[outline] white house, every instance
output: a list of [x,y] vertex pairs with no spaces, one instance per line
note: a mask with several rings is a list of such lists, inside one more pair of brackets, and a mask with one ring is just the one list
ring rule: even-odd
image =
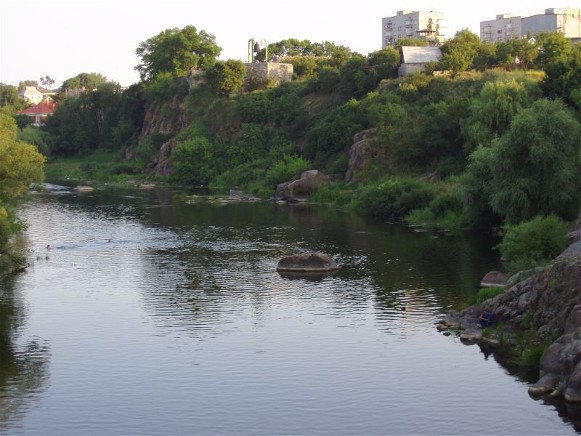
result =
[[439,47],[431,47],[401,46],[401,58],[402,62],[398,71],[400,77],[423,71],[428,63],[440,61],[441,56],[441,51]]

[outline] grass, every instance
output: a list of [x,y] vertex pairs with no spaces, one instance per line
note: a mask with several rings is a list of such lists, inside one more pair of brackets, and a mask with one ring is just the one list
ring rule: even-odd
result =
[[124,182],[130,179],[142,179],[144,178],[131,163],[124,160],[119,151],[113,151],[99,150],[90,155],[79,157],[80,156],[67,157],[49,158],[45,166],[45,179],[51,181],[74,181],[81,184],[96,182],[112,182],[117,183]]

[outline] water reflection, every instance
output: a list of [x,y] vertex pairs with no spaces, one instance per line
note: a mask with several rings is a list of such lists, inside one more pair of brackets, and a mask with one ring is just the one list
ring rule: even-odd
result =
[[20,335],[26,320],[26,310],[24,302],[14,291],[14,277],[8,277],[0,282],[0,431],[8,429],[10,423],[14,421],[24,414],[39,397],[48,380],[49,350],[48,344],[40,338],[25,338]]
[[[434,434],[471,432],[483,415],[496,417],[489,427],[491,433],[513,433],[523,425],[515,420],[509,409],[516,402],[523,420],[534,422],[527,431],[564,430],[526,397],[526,389],[512,385],[502,369],[435,331],[434,318],[473,295],[483,274],[496,266],[497,257],[474,240],[417,233],[404,227],[371,221],[329,208],[305,206],[280,206],[270,203],[217,205],[176,203],[172,191],[96,191],[84,194],[39,195],[24,211],[33,249],[42,251],[47,243],[55,244],[47,260],[42,256],[20,281],[21,293],[26,289],[30,306],[47,308],[30,317],[32,332],[47,334],[51,344],[51,385],[42,408],[21,419],[31,433],[56,434],[106,433],[111,434],[316,434]],[[288,277],[275,271],[279,258],[299,251],[325,251],[341,265],[341,270],[316,280]],[[485,384],[489,388],[482,394],[473,387]]]

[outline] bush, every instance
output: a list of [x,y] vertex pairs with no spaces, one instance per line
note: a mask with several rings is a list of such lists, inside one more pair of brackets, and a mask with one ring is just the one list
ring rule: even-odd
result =
[[507,225],[503,227],[505,235],[498,247],[500,251],[502,258],[510,272],[515,272],[522,269],[535,267],[546,263],[561,253],[566,246],[569,226],[566,222],[555,216],[541,217],[540,216],[517,225]]
[[411,210],[426,207],[434,196],[434,191],[432,186],[415,180],[402,180],[392,179],[383,182],[377,185],[368,186],[363,189],[359,196],[358,201],[360,208],[367,214],[382,219],[401,219],[407,216]]
[[309,161],[301,157],[285,155],[282,159],[276,162],[266,173],[266,182],[271,186],[275,188],[279,183],[292,180],[303,172],[309,169],[311,165]]
[[475,304],[481,305],[485,301],[503,293],[506,290],[502,287],[489,287],[485,288],[481,288],[478,292],[475,298]]

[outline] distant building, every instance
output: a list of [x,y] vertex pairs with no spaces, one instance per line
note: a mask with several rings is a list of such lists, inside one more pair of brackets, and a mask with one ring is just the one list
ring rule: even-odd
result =
[[401,46],[401,58],[402,62],[399,68],[398,73],[400,77],[415,73],[424,71],[428,63],[438,62],[441,57],[441,51],[439,47],[427,47],[405,46]]
[[382,48],[395,45],[398,40],[408,38],[414,38],[425,39],[432,45],[436,45],[445,41],[445,33],[446,29],[445,18],[445,14],[440,12],[430,12],[408,11],[398,11],[396,16],[382,18]]
[[522,36],[530,35],[533,36],[541,32],[557,32],[562,34],[567,38],[577,38],[581,37],[581,27],[580,8],[569,7],[567,8],[556,8],[546,9],[544,14],[536,15],[522,18]]
[[43,101],[50,100],[52,99],[52,96],[56,95],[56,91],[52,91],[41,87],[35,86],[25,86],[19,90],[19,95],[22,99],[31,104],[37,104]]
[[581,27],[580,8],[570,7],[566,8],[556,8],[546,9],[544,14],[535,15],[526,17],[512,16],[508,14],[497,15],[495,20],[480,22],[480,40],[491,43],[498,42],[507,41],[528,36],[534,36],[542,32],[557,32],[562,34],[567,38],[574,40],[581,38]]
[[493,43],[498,42],[502,42],[521,38],[522,34],[521,28],[522,24],[522,20],[520,16],[513,16],[509,14],[500,14],[502,15],[497,15],[495,20],[480,22],[480,39],[484,42]]
[[18,112],[19,115],[25,115],[31,118],[31,124],[38,127],[44,124],[47,118],[53,114],[56,109],[56,103],[49,101],[42,101],[42,102]]

